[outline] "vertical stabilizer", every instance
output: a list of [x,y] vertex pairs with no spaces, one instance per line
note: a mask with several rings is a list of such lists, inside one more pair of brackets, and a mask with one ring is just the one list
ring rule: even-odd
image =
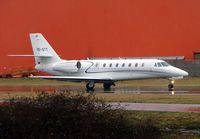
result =
[[41,33],[30,33],[30,38],[32,46],[33,52],[35,57],[35,61],[36,65],[41,64],[48,64],[58,62],[62,60],[60,58],[50,45],[47,41],[43,36]]

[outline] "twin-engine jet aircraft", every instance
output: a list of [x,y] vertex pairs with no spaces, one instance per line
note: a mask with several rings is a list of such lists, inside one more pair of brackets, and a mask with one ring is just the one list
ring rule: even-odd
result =
[[30,33],[30,37],[34,55],[35,59],[35,67],[38,71],[42,71],[50,74],[55,76],[34,76],[30,78],[38,78],[60,80],[65,81],[86,82],[86,87],[87,91],[93,91],[96,83],[103,83],[104,90],[110,90],[112,85],[116,85],[114,83],[118,81],[139,79],[156,78],[169,78],[173,79],[178,78],[182,78],[185,76],[189,76],[187,72],[178,68],[174,67],[170,65],[166,62],[162,60],[152,59],[113,59],[91,60],[90,59],[84,60],[64,60],[60,58],[43,36],[42,34],[38,33]]

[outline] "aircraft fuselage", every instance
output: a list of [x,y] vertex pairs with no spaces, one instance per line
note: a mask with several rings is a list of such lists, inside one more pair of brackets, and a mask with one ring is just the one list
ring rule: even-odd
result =
[[[182,70],[172,66],[168,64],[164,61],[163,60],[151,59],[121,59],[117,60],[69,60],[71,61],[64,60],[60,61],[62,62],[52,63],[54,64],[37,65],[35,69],[46,72],[50,74],[58,76],[62,76],[93,77],[109,78],[113,80],[113,81],[126,80],[138,79],[153,78],[173,78],[171,77],[178,78],[189,75],[188,74],[188,73]],[[100,82],[102,81],[97,81]]]

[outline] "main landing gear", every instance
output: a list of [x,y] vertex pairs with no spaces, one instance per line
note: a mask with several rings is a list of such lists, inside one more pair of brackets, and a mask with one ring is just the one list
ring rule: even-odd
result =
[[168,86],[168,91],[174,91],[174,80],[172,80],[170,84]]
[[[91,81],[87,83],[86,86],[86,91],[89,92],[93,92],[94,91],[95,83],[94,81]],[[110,91],[111,89],[112,84],[114,86],[116,85],[112,82],[106,82],[108,83],[103,83],[104,91]]]
[[86,85],[87,92],[93,92],[94,90],[95,84],[92,80],[90,83],[89,81]]
[[103,86],[104,87],[104,91],[110,91],[111,89],[112,84],[114,86],[116,85],[113,83],[104,83]]

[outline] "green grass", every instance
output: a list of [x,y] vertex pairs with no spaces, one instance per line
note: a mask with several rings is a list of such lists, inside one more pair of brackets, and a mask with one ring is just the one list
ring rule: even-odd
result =
[[177,129],[196,130],[200,130],[200,113],[191,113],[173,112],[159,112],[135,111],[128,111],[124,112],[131,123],[134,120],[146,120],[150,119],[154,121],[156,126],[160,128],[160,129],[164,129],[164,130],[168,128],[171,129]]
[[[200,95],[178,95],[160,94],[124,94],[114,93],[110,94],[104,93],[99,93],[95,94],[95,96],[100,99],[102,99],[106,102],[124,102],[143,103],[159,103],[176,104],[200,104]],[[1,92],[0,95],[0,99],[8,99],[14,97],[24,97],[22,96],[30,97],[34,96],[38,93],[28,92],[17,92],[13,93],[7,92]],[[84,94],[87,95],[89,94]],[[75,93],[74,91],[73,93]]]
[[125,102],[142,103],[173,103],[178,104],[176,103],[183,104],[200,104],[200,95],[172,95],[164,93],[162,94],[130,94],[125,94],[115,93],[111,94],[99,93],[95,95],[101,99],[102,99],[107,102]]
[[[46,86],[44,85],[57,86],[70,85],[77,86],[81,86],[85,87],[85,83],[76,83],[60,81],[52,80],[35,79],[25,78],[15,78],[11,79],[0,79],[0,86]],[[169,84],[169,80],[165,79],[147,79],[145,80],[139,80],[121,81],[116,83],[116,87],[121,87],[138,86],[166,86]],[[180,80],[176,80],[175,83],[176,86],[200,86],[200,77],[190,77]],[[97,88],[99,85],[100,84],[97,84]]]
[[[200,134],[195,132],[200,130],[200,113],[190,113],[170,112],[151,112],[143,111],[145,112],[139,111],[124,111],[124,114],[128,119],[130,123],[137,121],[149,121],[154,122],[154,125],[163,131],[163,139],[198,139],[200,138]],[[187,133],[183,133],[182,131],[187,131]]]
[[0,93],[0,100],[6,100],[16,97],[33,97],[37,95],[37,93],[25,92],[17,92],[13,93],[7,92],[2,92],[4,93]]

